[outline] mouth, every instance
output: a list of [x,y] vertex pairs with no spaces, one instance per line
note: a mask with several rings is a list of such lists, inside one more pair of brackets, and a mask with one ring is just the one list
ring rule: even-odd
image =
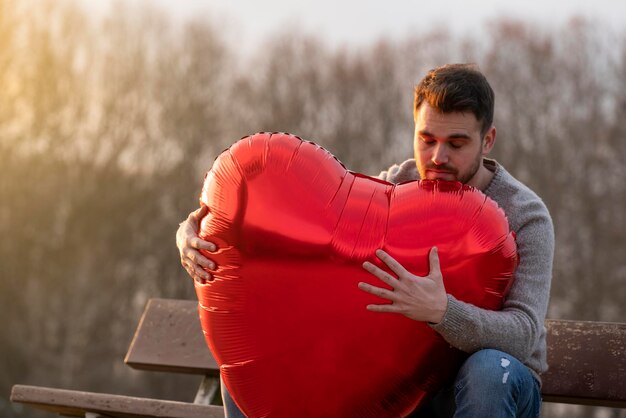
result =
[[431,180],[445,180],[452,181],[456,180],[456,175],[455,173],[450,171],[440,170],[429,169],[427,170],[426,171],[426,179]]

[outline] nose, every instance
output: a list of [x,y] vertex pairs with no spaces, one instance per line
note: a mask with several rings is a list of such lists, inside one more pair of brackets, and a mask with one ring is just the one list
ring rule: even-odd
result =
[[446,152],[445,147],[443,144],[439,144],[434,148],[433,153],[431,160],[435,165],[442,165],[447,163],[448,161],[448,157]]

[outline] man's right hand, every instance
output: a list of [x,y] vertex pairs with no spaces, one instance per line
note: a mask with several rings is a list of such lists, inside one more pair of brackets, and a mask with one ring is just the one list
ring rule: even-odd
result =
[[215,263],[202,255],[198,250],[202,249],[214,252],[218,248],[214,243],[202,240],[198,235],[200,220],[207,214],[208,210],[207,206],[202,206],[201,208],[189,214],[188,218],[180,224],[176,234],[176,244],[179,250],[181,262],[182,265],[191,277],[202,284],[211,279],[211,275],[202,268],[204,267],[213,271],[216,267]]

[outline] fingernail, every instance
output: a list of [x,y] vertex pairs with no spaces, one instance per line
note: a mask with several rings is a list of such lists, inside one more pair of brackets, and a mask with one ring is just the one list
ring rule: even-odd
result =
[[209,247],[209,251],[215,251],[216,249],[215,245],[212,245]]

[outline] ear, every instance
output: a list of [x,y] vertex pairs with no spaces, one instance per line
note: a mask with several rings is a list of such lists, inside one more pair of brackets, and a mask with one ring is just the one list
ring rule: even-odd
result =
[[485,156],[489,154],[495,144],[496,138],[496,130],[495,126],[492,125],[491,127],[485,135],[482,142],[482,155]]

